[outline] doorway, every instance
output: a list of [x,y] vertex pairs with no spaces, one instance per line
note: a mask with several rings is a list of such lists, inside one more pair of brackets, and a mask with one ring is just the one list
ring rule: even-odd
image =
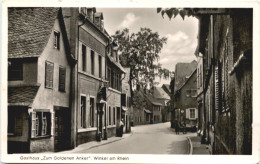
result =
[[54,107],[55,111],[55,127],[54,144],[54,150],[55,152],[64,150],[69,149],[70,145],[70,119],[71,121],[70,116],[69,108],[63,107]]

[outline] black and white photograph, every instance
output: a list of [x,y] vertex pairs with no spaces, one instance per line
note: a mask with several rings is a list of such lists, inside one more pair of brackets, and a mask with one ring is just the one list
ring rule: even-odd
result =
[[[6,78],[6,103],[1,105],[1,127],[5,132],[1,132],[2,139],[1,154],[6,153],[5,157],[17,156],[18,162],[80,162],[123,163],[128,162],[141,163],[130,158],[143,154],[147,158],[154,155],[167,155],[168,163],[174,163],[174,158],[201,157],[199,162],[203,162],[204,156],[217,158],[226,155],[241,157],[250,157],[247,162],[259,163],[259,146],[254,149],[255,144],[259,145],[259,121],[255,124],[256,97],[255,93],[256,79],[252,69],[258,65],[253,65],[256,56],[254,48],[259,45],[254,39],[254,31],[258,31],[254,26],[256,9],[251,5],[243,7],[182,7],[178,5],[165,7],[165,5],[133,7],[129,6],[111,7],[98,5],[94,6],[87,4],[78,6],[6,6],[6,21],[6,50],[1,58],[5,62]],[[3,85],[1,95],[3,96]]]

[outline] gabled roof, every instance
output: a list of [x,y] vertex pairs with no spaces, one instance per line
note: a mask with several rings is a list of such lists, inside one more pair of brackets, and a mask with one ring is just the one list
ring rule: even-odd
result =
[[143,94],[146,98],[146,99],[152,103],[153,105],[162,106],[162,103],[161,105],[160,100],[158,100],[155,98],[154,98],[152,94],[148,93],[145,94],[144,92]]
[[164,88],[158,87],[154,87],[153,90],[154,88],[154,93],[153,94],[155,98],[160,99],[165,99],[170,100],[170,96],[162,89]]
[[36,57],[40,56],[46,45],[48,41],[51,34],[54,23],[58,15],[59,8],[8,8],[8,58],[17,58]]
[[33,102],[38,91],[39,87],[40,86],[19,86],[17,87],[8,87],[8,105],[11,106],[30,106]]
[[182,85],[183,87],[183,85],[186,81],[191,75],[197,67],[197,63],[194,59],[191,63],[177,63],[175,67],[175,80],[174,93],[178,90],[179,90]]
[[170,85],[168,84],[163,84],[162,87],[163,90],[170,96],[171,91],[170,90]]
[[192,77],[193,76],[194,76],[197,71],[197,70],[196,68],[193,72],[185,82],[178,90],[175,91],[180,91],[189,81]]

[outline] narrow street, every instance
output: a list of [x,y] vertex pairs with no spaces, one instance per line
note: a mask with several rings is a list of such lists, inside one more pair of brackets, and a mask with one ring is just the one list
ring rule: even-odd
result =
[[191,133],[176,135],[173,129],[170,128],[170,124],[168,121],[167,123],[151,124],[132,127],[132,134],[124,134],[129,136],[121,140],[107,144],[101,145],[93,148],[77,150],[73,150],[67,153],[96,153],[117,154],[187,154],[189,150],[188,151],[188,146],[187,137],[196,135],[195,133]]

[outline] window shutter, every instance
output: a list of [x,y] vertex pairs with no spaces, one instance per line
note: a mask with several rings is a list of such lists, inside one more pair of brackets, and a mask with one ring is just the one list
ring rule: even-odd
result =
[[32,112],[31,115],[31,138],[37,137],[36,136],[36,112]]
[[45,87],[48,88],[53,88],[53,74],[54,64],[49,62],[46,62],[45,67]]
[[54,130],[55,126],[54,128],[55,123],[54,119],[55,121],[55,113],[53,112],[51,112],[51,120],[50,125],[51,129],[50,127],[50,133],[52,137],[54,134]]
[[190,109],[186,109],[186,119],[190,119]]
[[199,118],[198,117],[198,109],[195,109],[195,119]]
[[54,65],[52,64],[50,64],[50,87],[53,88],[53,73]]
[[59,67],[59,90],[61,91],[65,91],[65,87],[66,73],[66,68]]
[[219,110],[219,77],[218,72],[219,74],[218,67],[216,67],[215,70],[215,106],[216,110]]

